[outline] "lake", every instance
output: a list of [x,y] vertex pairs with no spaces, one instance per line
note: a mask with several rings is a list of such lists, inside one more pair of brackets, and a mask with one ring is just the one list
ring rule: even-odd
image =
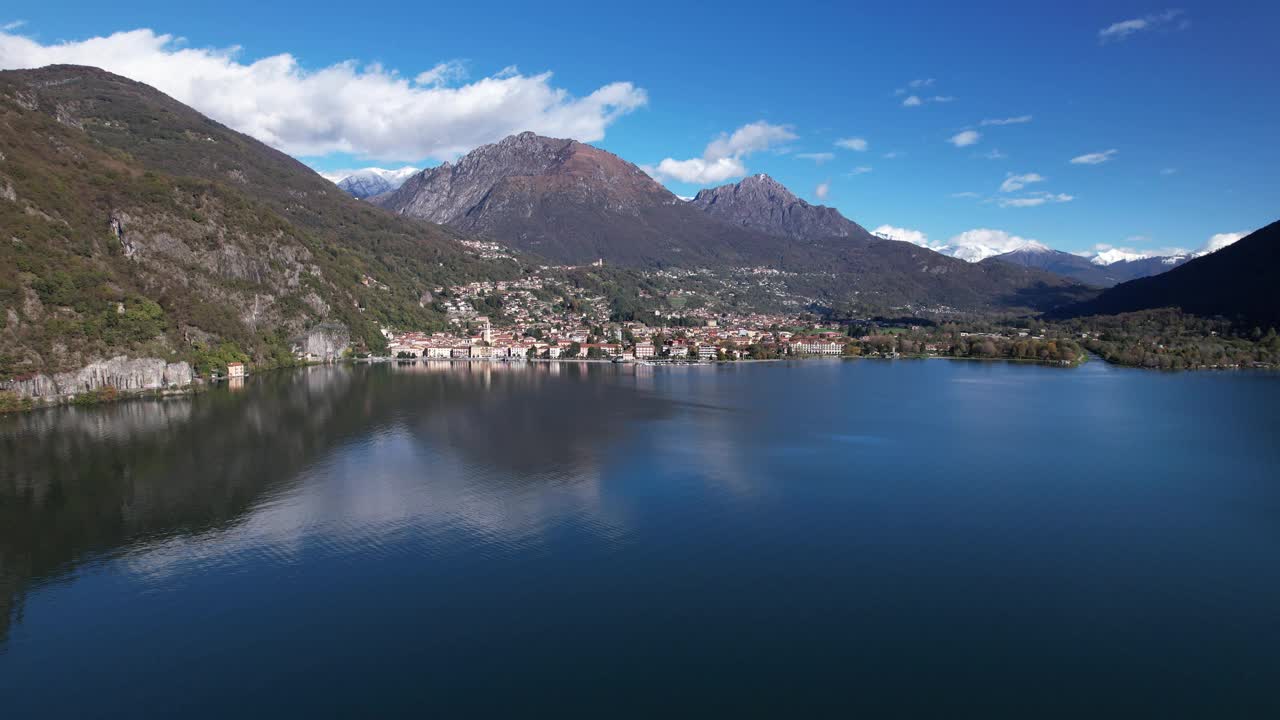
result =
[[1165,374],[1089,363],[1079,369],[948,361],[807,361],[665,368],[594,364],[330,366],[267,374],[190,398],[143,400],[0,417],[0,717],[434,716],[907,715],[1278,717],[1280,702],[1280,375],[1242,372]]

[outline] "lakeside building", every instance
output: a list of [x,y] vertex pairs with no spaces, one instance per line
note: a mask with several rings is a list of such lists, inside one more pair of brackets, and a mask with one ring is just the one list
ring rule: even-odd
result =
[[815,336],[811,337],[791,337],[790,346],[792,352],[802,354],[831,355],[841,355],[844,350],[844,344],[835,339]]
[[245,378],[245,367],[243,363],[239,362],[229,362],[227,365],[227,378]]

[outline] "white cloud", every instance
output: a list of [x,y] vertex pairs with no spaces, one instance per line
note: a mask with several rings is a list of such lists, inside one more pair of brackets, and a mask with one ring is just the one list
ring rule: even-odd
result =
[[881,225],[871,232],[882,238],[906,242],[950,256],[970,262],[977,262],[990,257],[1022,249],[1049,250],[1047,246],[1037,240],[1021,237],[1002,230],[982,228],[969,230],[954,236],[945,242],[930,241],[922,231],[885,225]]
[[723,133],[709,144],[703,154],[706,158],[738,157],[765,150],[774,145],[796,139],[795,135],[788,126],[774,125],[761,120],[738,128],[731,134]]
[[1163,12],[1117,22],[1112,24],[1098,32],[1099,42],[1117,41],[1122,40],[1135,33],[1147,30],[1171,27],[1181,30],[1189,26],[1189,21],[1184,17],[1174,25],[1174,21],[1183,16],[1185,11],[1179,9],[1170,9]]
[[646,91],[628,82],[613,82],[579,98],[552,84],[551,72],[524,75],[515,68],[456,87],[444,87],[443,82],[457,79],[456,64],[444,63],[419,76],[428,82],[418,83],[383,67],[348,61],[314,70],[304,69],[293,55],[282,54],[242,63],[239,48],[188,48],[175,36],[140,29],[82,40],[47,44],[14,34],[0,33],[0,68],[33,68],[58,63],[93,65],[151,85],[219,121],[289,153],[302,156],[342,152],[381,160],[413,160],[454,157],[475,147],[523,130],[587,141],[601,140],[610,123],[647,103]]
[[922,247],[936,250],[937,248],[929,242],[927,236],[924,232],[917,230],[892,226],[885,224],[871,230],[873,234],[884,239],[906,242]]
[[1029,123],[1033,119],[1031,115],[1023,115],[1013,117],[1001,118],[985,119],[980,122],[980,126],[1003,126],[1007,125]]
[[1003,198],[998,201],[999,206],[1003,208],[1011,208],[1033,207],[1045,204],[1046,200],[1044,197],[1034,196],[1014,198]]
[[830,189],[830,182],[821,182],[815,189],[814,194],[817,199],[822,200],[827,199]]
[[1243,232],[1232,232],[1215,234],[1211,236],[1202,250],[1196,253],[1197,257],[1209,254],[1226,247],[1249,235],[1253,231],[1245,231]]
[[1021,237],[1002,230],[980,228],[969,230],[952,237],[940,252],[971,262],[977,262],[986,258],[1025,248],[1048,249],[1045,245],[1036,240]]
[[[1214,233],[1200,250],[1192,251],[1179,247],[1168,247],[1141,249],[1125,246],[1119,246],[1103,243],[1096,244],[1091,252],[1080,253],[1084,256],[1089,257],[1093,263],[1106,266],[1117,262],[1139,260],[1156,257],[1172,258],[1189,256],[1195,258],[1202,257],[1222,249],[1249,235],[1253,231]],[[1150,242],[1151,238],[1144,236],[1130,236],[1124,242],[1131,243]]]
[[903,97],[902,106],[907,107],[917,107],[929,103],[946,103],[954,101],[956,97],[943,95],[926,95],[916,92],[920,90],[934,86],[936,81],[933,77],[909,81],[906,87],[897,88],[894,92],[895,97]]
[[1090,257],[1091,262],[1097,265],[1106,266],[1121,262],[1127,262],[1145,259],[1153,256],[1152,254],[1136,250],[1131,248],[1115,247],[1105,244],[1099,244],[1094,247],[1097,252]]
[[744,159],[751,154],[797,138],[788,126],[772,125],[762,120],[740,127],[731,134],[723,133],[707,145],[702,157],[683,160],[666,158],[655,167],[642,168],[655,178],[698,184],[712,184],[743,176],[747,173]]
[[946,96],[938,95],[927,97],[922,97],[913,94],[907,97],[902,101],[902,105],[906,107],[916,107],[928,103],[948,103],[955,100],[955,96]]
[[868,141],[861,137],[841,138],[835,142],[836,146],[846,149],[862,152],[867,150],[869,146]]
[[1177,173],[1178,171],[1176,168],[1169,167],[1161,169],[1160,174],[1164,176],[1169,176]]
[[870,166],[859,166],[854,168],[847,174],[850,176],[855,176],[869,173],[873,171],[873,168]]
[[665,158],[656,167],[644,166],[644,170],[657,179],[664,179],[696,184],[715,184],[748,174],[745,165],[739,158],[719,158],[712,160],[701,158],[693,158],[685,160]]
[[997,202],[1001,208],[1013,208],[1034,207],[1050,203],[1064,203],[1074,200],[1074,196],[1068,194],[1058,193],[1039,192],[1015,198],[1000,198]]
[[800,159],[811,160],[816,164],[820,165],[831,160],[835,157],[833,153],[825,152],[819,153],[799,153],[794,156]]
[[1044,182],[1046,178],[1036,173],[1016,174],[1010,173],[1002,183],[999,189],[1002,192],[1013,192],[1023,189],[1026,185],[1039,182]]
[[1109,149],[1101,152],[1089,153],[1072,158],[1069,163],[1073,164],[1094,165],[1105,163],[1110,160],[1118,151],[1117,149]]
[[400,168],[391,168],[369,167],[357,169],[344,169],[328,171],[317,171],[318,174],[336,184],[347,178],[358,175],[368,177],[375,177],[383,179],[397,187],[414,174],[418,173],[422,169],[411,166],[405,166]]
[[891,151],[883,154],[882,158],[889,159],[894,159],[902,155],[897,151]]
[[980,155],[981,158],[992,160],[998,160],[1007,158],[1007,155],[997,148],[994,148],[989,151]]
[[0,26],[0,31],[9,32],[19,29],[27,24],[26,20],[20,19],[8,22]]
[[980,197],[980,194],[975,192],[969,191],[960,192],[952,193],[948,196],[952,198],[963,199],[971,199]]
[[957,147],[964,147],[976,144],[981,139],[981,134],[974,130],[965,130],[952,136],[948,141]]
[[[429,70],[423,72],[416,76],[415,83],[422,86],[433,87],[445,86],[462,80],[467,77],[467,71],[464,62],[457,60],[451,60],[437,65]],[[509,72],[515,68],[507,68]]]

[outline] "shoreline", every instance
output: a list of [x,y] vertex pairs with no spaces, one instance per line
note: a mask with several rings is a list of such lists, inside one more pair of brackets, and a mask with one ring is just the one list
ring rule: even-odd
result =
[[[1076,369],[1093,360],[1101,361],[1104,365],[1120,368],[1170,373],[1245,371],[1280,373],[1280,367],[1202,367],[1175,369],[1152,368],[1111,362],[1090,353],[1066,364],[1023,358],[986,358],[937,355],[918,355],[894,357],[837,355],[811,355],[776,358],[693,361],[650,360],[615,362],[611,359],[588,358],[520,359],[498,358],[405,358],[383,357],[350,358],[327,362],[306,362],[293,365],[256,370],[250,375],[256,375],[324,365],[357,364],[377,365],[386,363],[409,364],[443,363],[458,364],[493,364],[512,365],[565,363],[657,367],[701,367],[822,360],[833,361],[860,361],[937,360],[1036,365],[1067,370]],[[231,379],[224,377],[207,378],[195,377],[189,385],[177,388],[153,388],[135,391],[123,391],[107,386],[87,392],[35,399],[0,395],[0,416],[68,406],[85,407],[139,399],[169,399],[194,396],[209,391]]]

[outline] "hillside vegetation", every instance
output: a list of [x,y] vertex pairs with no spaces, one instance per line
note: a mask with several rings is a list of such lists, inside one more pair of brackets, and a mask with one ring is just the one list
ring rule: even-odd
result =
[[38,70],[0,72],[0,380],[29,373],[69,370],[114,353],[190,360],[228,346],[265,363],[289,361],[291,343],[309,328],[326,321],[347,327],[355,344],[375,348],[382,344],[380,325],[431,327],[443,318],[423,296],[435,288],[480,277],[503,277],[518,272],[517,263],[480,260],[465,251],[454,231],[419,221],[398,218],[350,198],[297,161],[205,117],[145,85],[92,68],[57,66]]

